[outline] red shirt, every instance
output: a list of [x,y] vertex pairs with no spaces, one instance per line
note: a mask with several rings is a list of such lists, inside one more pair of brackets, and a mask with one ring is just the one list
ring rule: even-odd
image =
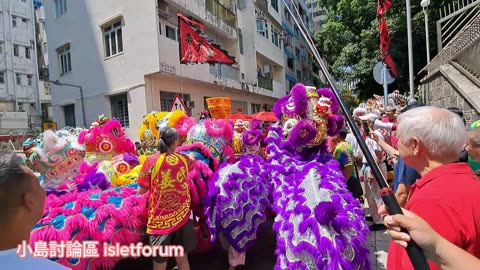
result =
[[185,224],[189,219],[191,212],[190,208],[191,200],[188,182],[187,174],[192,165],[187,156],[177,153],[169,154],[155,154],[147,158],[141,170],[138,180],[138,184],[146,189],[150,190],[148,203],[149,213],[147,225],[147,233],[154,235],[164,235],[175,231]]
[[[412,186],[409,200],[405,208],[415,213],[427,221],[435,231],[452,243],[472,254],[476,257],[480,259],[480,204],[478,195],[480,190],[480,182],[470,168],[467,163],[453,163],[436,168],[429,172]],[[413,269],[413,268],[404,248],[396,244],[392,241],[389,247],[388,254],[387,269],[392,270],[396,270]],[[428,262],[431,270],[441,269],[432,262]]]

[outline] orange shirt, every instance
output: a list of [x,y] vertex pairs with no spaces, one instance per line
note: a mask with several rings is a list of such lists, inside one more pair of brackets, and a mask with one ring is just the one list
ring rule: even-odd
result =
[[[478,198],[478,194],[480,190],[480,182],[474,174],[467,163],[453,163],[436,168],[427,173],[412,186],[409,200],[405,208],[415,213],[427,221],[442,237],[478,258],[480,258],[480,206]],[[413,268],[404,248],[396,244],[392,241],[389,247],[388,254],[387,269],[392,270],[409,270]],[[431,270],[439,270],[439,267],[432,262],[428,262]]]
[[148,205],[149,215],[147,225],[147,234],[160,235],[168,234],[177,230],[187,222],[191,213],[190,207],[191,201],[187,174],[191,165],[190,160],[187,156],[177,153],[170,153],[168,154],[155,154],[147,158],[143,166],[138,179],[138,184],[146,189],[150,190]]

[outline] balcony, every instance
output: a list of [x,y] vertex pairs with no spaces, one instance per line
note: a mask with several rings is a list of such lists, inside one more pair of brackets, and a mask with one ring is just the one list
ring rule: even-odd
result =
[[266,0],[254,0],[255,5],[261,10],[266,13],[268,13],[268,1]]
[[170,5],[173,5],[168,10],[179,10],[184,9],[188,11],[186,15],[190,14],[208,23],[207,28],[229,39],[236,40],[238,37],[236,27],[236,16],[234,6],[230,9],[224,4],[216,0],[167,0]]
[[226,65],[218,64],[214,65],[210,65],[209,68],[209,72],[216,77],[221,78],[232,79],[230,80],[240,81],[240,70],[234,67]]
[[269,78],[267,78],[261,75],[257,75],[258,81],[258,86],[265,89],[273,91],[273,80]]
[[228,24],[230,26],[234,28],[236,27],[236,16],[233,11],[229,9],[216,0],[206,0],[206,10]]

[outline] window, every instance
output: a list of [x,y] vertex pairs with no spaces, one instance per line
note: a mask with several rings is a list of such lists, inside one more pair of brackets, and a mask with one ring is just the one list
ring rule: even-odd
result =
[[102,29],[104,30],[105,56],[106,58],[112,56],[119,54],[123,52],[122,26],[122,21],[120,20]]
[[0,42],[0,53],[4,53],[4,43],[2,42]]
[[244,54],[243,41],[243,35],[241,29],[238,29],[239,33],[238,31],[239,48],[240,54],[244,55],[242,54]]
[[112,114],[112,117],[119,120],[123,127],[129,127],[129,118],[128,105],[128,101],[127,94],[120,94],[122,95],[111,96],[110,98]]
[[281,48],[280,37],[280,35],[278,31],[272,26],[271,25],[272,37],[272,42],[276,47]]
[[44,90],[44,94],[48,96],[49,95],[51,95],[50,86],[50,84],[49,83],[45,83]]
[[19,45],[15,45],[13,46],[14,50],[14,56],[19,57]]
[[27,78],[28,86],[32,86],[33,85],[33,81],[32,80],[33,76],[31,75],[27,75]]
[[298,80],[302,80],[302,72],[299,70],[296,71],[297,77]]
[[287,8],[285,6],[284,11],[284,16],[287,20],[287,21],[291,22],[291,16]]
[[177,40],[177,32],[175,28],[171,26],[167,25],[165,25],[165,29],[166,37],[175,41]]
[[[291,89],[295,86],[296,82],[292,81],[289,80],[289,89]],[[290,90],[287,90],[287,94],[289,91]]]
[[278,12],[278,0],[271,0],[271,5],[273,8],[274,9]]
[[1,71],[3,72],[0,72],[0,84],[4,84],[5,82],[5,72]]
[[16,73],[16,83],[17,85],[21,85],[21,74],[20,73]]
[[58,49],[57,50],[58,57],[59,59],[60,75],[64,75],[69,73],[72,71],[71,58],[70,45],[67,45],[63,47]]
[[63,107],[65,120],[65,126],[68,127],[76,127],[75,114],[75,105],[73,104],[69,105],[67,105]]
[[17,17],[16,16],[12,16],[12,26],[13,28],[17,27],[17,19],[16,21]]
[[65,14],[67,10],[67,5],[66,0],[55,0],[55,4],[56,18],[58,18]]
[[252,113],[253,114],[257,113],[262,111],[262,107],[261,104],[252,103],[251,105]]
[[268,39],[269,38],[268,31],[268,23],[263,19],[257,19],[256,24],[257,28],[257,32],[263,36]]
[[[185,103],[191,100],[191,96],[188,94],[176,93],[172,92],[160,91],[160,97],[161,111],[170,111],[170,106],[171,108],[174,99],[177,94],[179,94],[184,102]],[[190,116],[192,113],[191,109],[187,108],[187,111],[188,109]]]
[[294,63],[294,59],[290,57],[288,57],[287,60],[287,65],[289,69],[294,70],[295,66]]
[[24,18],[22,18],[22,22],[24,23],[28,23],[28,19]]
[[25,47],[25,57],[28,59],[32,58],[31,57],[30,53],[31,51],[29,47]]
[[295,47],[295,55],[298,59],[300,56],[300,49],[297,47]]

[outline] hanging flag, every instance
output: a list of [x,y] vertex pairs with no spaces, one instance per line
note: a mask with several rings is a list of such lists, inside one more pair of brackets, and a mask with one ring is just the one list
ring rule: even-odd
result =
[[378,0],[377,13],[378,16],[383,16],[385,12],[389,10],[391,6],[391,2],[388,0]]
[[[219,45],[214,44],[200,31],[206,27],[197,22],[192,21],[179,13],[177,13],[179,20],[180,44],[180,64],[220,63],[223,64],[231,65],[236,63],[234,57],[229,56],[227,51],[220,49]],[[193,29],[198,26],[199,30]]]
[[380,42],[380,46],[382,55],[382,60],[387,66],[390,70],[391,76],[397,77],[398,75],[396,66],[390,54],[390,47],[391,43],[389,35],[388,30],[387,22],[385,17],[385,13],[390,7],[392,3],[388,0],[378,0],[377,13],[379,21]]

